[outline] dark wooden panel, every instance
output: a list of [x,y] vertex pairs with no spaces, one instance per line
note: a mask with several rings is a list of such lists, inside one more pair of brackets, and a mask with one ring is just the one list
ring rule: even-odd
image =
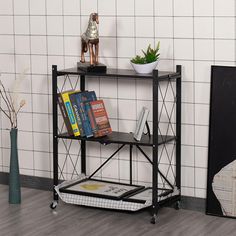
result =
[[[218,177],[214,179],[217,173],[218,176],[222,168],[236,160],[236,139],[235,135],[236,127],[236,67],[216,66],[212,66],[211,83],[210,119],[209,142],[208,173],[207,196],[207,204],[206,213],[222,216],[224,214],[222,210],[225,206],[224,203],[233,197],[229,195],[229,190],[224,189],[226,184],[219,184]],[[221,189],[220,196],[216,197],[216,193],[219,192],[219,188]],[[213,183],[218,186],[217,189],[213,190]],[[232,202],[231,207],[233,210],[235,203]],[[225,200],[219,199],[224,196]]]

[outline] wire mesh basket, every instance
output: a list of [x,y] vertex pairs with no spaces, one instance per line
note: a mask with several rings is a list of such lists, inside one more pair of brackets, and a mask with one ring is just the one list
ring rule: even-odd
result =
[[[104,197],[89,196],[89,194],[85,195],[78,194],[74,193],[64,192],[63,191],[66,187],[75,185],[77,183],[86,179],[88,177],[82,174],[75,180],[65,181],[57,186],[56,185],[55,190],[58,194],[61,200],[67,203],[78,205],[80,205],[100,208],[113,209],[129,211],[137,211],[148,207],[152,205],[152,197],[151,188],[143,188],[138,190],[138,191],[131,194],[121,199],[115,199],[113,198],[109,199],[109,197],[104,198]],[[168,194],[164,194],[165,192],[163,188],[160,195],[159,193],[158,201],[164,200],[165,198],[179,194],[175,191],[169,191]]]

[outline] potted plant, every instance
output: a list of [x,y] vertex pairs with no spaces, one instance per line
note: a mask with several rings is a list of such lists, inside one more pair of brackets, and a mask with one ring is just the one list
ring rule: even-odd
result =
[[143,56],[137,55],[133,58],[131,60],[131,64],[136,72],[139,73],[151,73],[156,67],[158,63],[158,60],[160,55],[159,51],[160,47],[160,42],[158,42],[156,48],[152,48],[150,44],[149,45],[146,51],[142,50],[143,54]]

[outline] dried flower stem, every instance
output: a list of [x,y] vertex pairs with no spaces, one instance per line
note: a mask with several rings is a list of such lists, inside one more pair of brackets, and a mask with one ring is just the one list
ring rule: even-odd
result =
[[17,126],[17,116],[22,107],[25,105],[25,100],[22,100],[20,103],[20,105],[17,110],[15,108],[13,99],[9,90],[8,89],[8,93],[7,93],[5,88],[2,82],[0,80],[0,96],[3,100],[7,107],[7,112],[3,110],[3,109],[0,105],[0,110],[4,113],[9,120],[11,124],[11,128],[16,128]]
[[[7,101],[3,94],[1,88],[0,90],[0,94],[4,101],[8,109],[9,115],[9,116],[12,122],[12,117],[11,110]],[[1,82],[1,86],[4,86],[2,84]]]

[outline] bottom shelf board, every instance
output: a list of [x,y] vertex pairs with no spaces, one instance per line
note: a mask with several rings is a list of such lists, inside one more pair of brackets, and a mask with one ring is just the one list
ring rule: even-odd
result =
[[[137,211],[152,206],[152,188],[146,188],[142,186],[123,184],[116,183],[107,181],[97,180],[92,179],[92,181],[82,174],[77,180],[65,181],[59,185],[55,187],[55,190],[58,194],[61,200],[67,203],[86,206],[102,208],[111,209],[130,211]],[[104,185],[105,182],[108,186],[117,187],[116,189],[115,198],[114,196],[114,192],[110,195],[106,192],[104,195],[103,190],[108,188],[97,190],[91,194],[91,189],[85,192],[81,192],[81,184],[83,185],[87,183],[86,188],[90,188],[94,188],[95,185]],[[158,188],[158,203],[171,197],[179,195],[179,190],[175,189]],[[119,191],[119,188],[123,188],[125,185],[125,195],[123,191]],[[92,184],[90,187],[88,183]],[[71,191],[71,187],[74,189]]]

